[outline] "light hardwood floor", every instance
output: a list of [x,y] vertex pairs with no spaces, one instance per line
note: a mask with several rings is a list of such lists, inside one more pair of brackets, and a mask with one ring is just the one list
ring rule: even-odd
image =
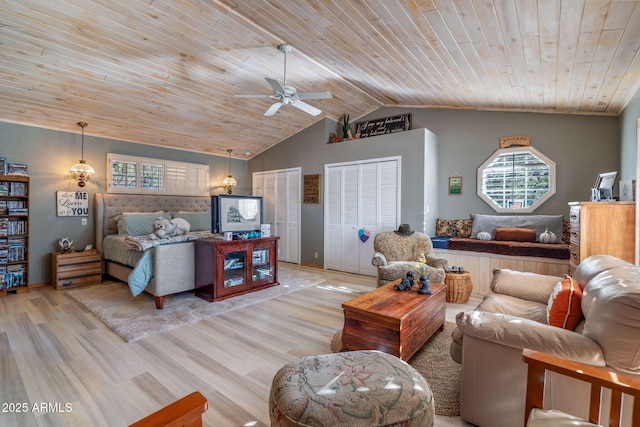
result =
[[[0,426],[124,426],[197,389],[208,399],[209,407],[203,418],[206,426],[269,426],[267,399],[273,375],[283,365],[301,356],[329,353],[330,338],[343,324],[341,304],[358,293],[375,288],[375,278],[285,264],[289,267],[313,271],[324,278],[322,285],[289,294],[132,343],[126,343],[63,290],[57,291],[50,287],[33,289],[24,294],[9,294],[0,300]],[[452,321],[456,313],[475,306],[478,298],[473,296],[468,304],[447,304],[447,318]],[[470,426],[458,418],[438,417],[435,426]]]

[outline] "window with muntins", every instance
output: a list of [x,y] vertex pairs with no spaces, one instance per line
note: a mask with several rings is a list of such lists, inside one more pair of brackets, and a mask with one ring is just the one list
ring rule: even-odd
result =
[[510,212],[515,211],[527,213],[534,210],[555,193],[555,163],[533,147],[512,147],[497,150],[485,163],[478,168],[478,189],[477,194],[497,212]]
[[110,187],[121,189],[135,189],[137,186],[137,163],[134,161],[119,160],[115,159],[110,161],[111,185]]
[[107,193],[124,193],[133,194],[138,193],[173,195],[209,196],[209,165],[187,163],[109,153],[107,157]]

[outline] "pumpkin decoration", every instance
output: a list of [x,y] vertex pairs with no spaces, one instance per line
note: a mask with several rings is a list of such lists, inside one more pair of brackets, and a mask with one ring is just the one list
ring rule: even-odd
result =
[[492,237],[490,233],[484,230],[477,233],[477,239],[482,240],[491,240]]
[[551,231],[547,228],[546,227],[544,232],[540,234],[540,242],[548,244],[557,243],[557,238],[556,234]]

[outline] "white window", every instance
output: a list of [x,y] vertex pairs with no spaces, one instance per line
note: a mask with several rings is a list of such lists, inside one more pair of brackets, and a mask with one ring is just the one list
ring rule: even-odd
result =
[[109,153],[107,157],[107,192],[112,193],[136,193],[178,195],[189,195],[204,196],[209,195],[209,166],[205,165],[171,161]]
[[478,186],[477,195],[498,212],[511,212],[515,211],[527,213],[532,212],[555,193],[555,163],[533,147],[513,147],[497,150],[485,163],[478,168],[477,177]]
[[109,179],[110,183],[109,188],[118,189],[114,192],[126,192],[129,190],[134,191],[137,187],[137,162],[122,159],[120,160],[109,161],[109,171],[110,177]]

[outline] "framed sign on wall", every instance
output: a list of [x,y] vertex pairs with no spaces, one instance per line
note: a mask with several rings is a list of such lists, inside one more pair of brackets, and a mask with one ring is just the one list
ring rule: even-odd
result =
[[462,191],[462,177],[460,176],[452,176],[450,177],[449,178],[449,188],[448,193],[451,195],[461,195]]
[[57,201],[56,205],[57,211],[57,216],[71,216],[75,217],[84,216],[88,216],[88,209],[89,205],[88,194],[87,192],[61,191],[57,191],[56,194]]
[[303,203],[310,203],[315,204],[319,203],[320,185],[320,174],[314,174],[312,175],[304,175],[304,186]]

